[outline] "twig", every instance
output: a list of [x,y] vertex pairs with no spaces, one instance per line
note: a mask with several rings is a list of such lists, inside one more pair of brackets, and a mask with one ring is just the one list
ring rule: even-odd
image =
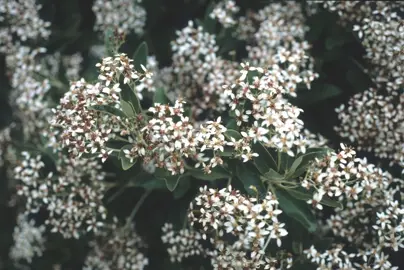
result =
[[127,220],[125,227],[125,228],[129,228],[130,225],[137,212],[143,203],[144,201],[151,192],[153,190],[146,190],[146,192],[141,196],[139,200],[136,204]]

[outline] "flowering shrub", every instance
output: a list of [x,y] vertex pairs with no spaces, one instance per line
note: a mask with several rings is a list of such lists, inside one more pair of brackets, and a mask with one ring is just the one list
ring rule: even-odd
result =
[[[397,254],[404,248],[403,161],[404,150],[402,68],[403,5],[398,2],[373,2],[369,5],[356,1],[334,1],[254,3],[227,0],[192,2],[178,0],[184,9],[181,14],[164,1],[96,1],[89,5],[76,1],[55,4],[30,1],[0,1],[0,49],[9,114],[0,133],[0,165],[4,190],[0,198],[5,210],[4,219],[10,224],[3,230],[11,236],[0,240],[0,269],[158,269],[398,269]],[[192,16],[167,27],[170,37],[160,32],[162,15],[175,17]],[[344,77],[332,72],[332,67],[345,67],[345,56],[352,64]],[[78,23],[72,24],[67,12],[75,15]],[[350,55],[350,45],[360,50]],[[331,121],[330,110],[334,115],[339,122]],[[313,114],[316,108],[324,110]]]

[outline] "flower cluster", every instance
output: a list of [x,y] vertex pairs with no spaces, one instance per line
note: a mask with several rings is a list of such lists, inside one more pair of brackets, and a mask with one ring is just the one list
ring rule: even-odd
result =
[[304,83],[309,89],[311,82],[319,76],[313,72],[313,59],[309,57],[308,52],[310,45],[305,41],[304,36],[307,30],[304,25],[304,16],[300,4],[291,1],[289,2],[272,4],[265,7],[256,13],[249,13],[247,17],[242,17],[242,21],[238,24],[238,32],[241,38],[246,39],[247,43],[248,60],[255,66],[267,67],[274,70],[274,74],[290,96],[296,96],[295,92],[299,83]]
[[64,66],[66,74],[66,78],[71,81],[79,79],[81,69],[81,65],[83,61],[83,57],[80,53],[76,53],[68,56],[64,56],[62,59],[62,63]]
[[373,151],[378,157],[387,158],[395,162],[404,162],[404,97],[403,93],[398,96],[390,95],[386,96],[378,93],[377,89],[370,89],[364,92],[356,94],[351,98],[346,107],[343,103],[336,111],[341,122],[340,126],[334,127],[341,137],[349,139],[352,143],[356,142],[358,150]]
[[[62,129],[61,133],[62,143],[64,147],[68,147],[73,156],[80,156],[83,154],[91,154],[98,153],[104,162],[109,154],[104,145],[114,134],[128,135],[124,133],[131,124],[136,125],[136,123],[129,123],[128,119],[123,119],[122,117],[111,114],[106,114],[96,110],[96,106],[110,106],[118,110],[121,110],[120,98],[121,87],[126,87],[127,84],[132,88],[136,87],[136,83],[150,77],[150,73],[143,74],[135,70],[131,60],[125,54],[115,55],[115,58],[110,57],[104,58],[101,63],[96,64],[100,68],[99,81],[95,85],[87,83],[84,79],[71,83],[70,91],[65,94],[60,103],[54,111],[55,115],[52,121],[53,126]],[[121,86],[120,80],[123,76],[123,85]],[[140,92],[137,91],[139,99],[141,96]]]
[[[350,245],[355,246],[358,252],[347,255],[346,251],[341,247],[337,247],[322,254],[318,253],[313,246],[306,255],[322,269],[333,269],[332,266],[337,266],[346,269],[361,269],[365,265],[375,270],[377,265],[386,269],[392,269],[382,249],[388,248],[396,251],[403,247],[404,235],[403,221],[404,208],[399,197],[402,180],[393,178],[390,174],[371,164],[367,163],[366,159],[355,158],[355,151],[341,144],[342,151],[333,153],[314,163],[302,182],[303,187],[315,190],[313,198],[307,202],[322,210],[321,201],[323,196],[338,197],[340,202],[344,202],[344,208],[336,208],[334,213],[326,220],[325,227],[333,235],[346,240]],[[369,262],[366,256],[376,256]]]
[[142,35],[146,21],[146,10],[140,5],[142,0],[134,0],[136,1],[128,0],[107,0],[109,1],[101,0],[95,0],[92,9],[96,17],[96,21],[94,27],[96,31],[100,31],[102,32],[111,27],[118,30],[119,33],[126,33],[133,32],[138,35]]
[[44,101],[44,97],[51,87],[49,80],[45,79],[37,79],[35,75],[41,71],[43,67],[37,58],[41,57],[46,52],[46,48],[37,48],[33,49],[25,46],[20,46],[15,53],[7,56],[6,61],[11,77],[11,86],[15,89],[11,94],[12,104],[16,106],[19,112],[23,113],[24,117],[29,117],[29,114],[35,114],[44,111],[48,105]]
[[224,28],[228,28],[233,26],[236,25],[237,21],[235,20],[234,15],[235,14],[239,11],[239,7],[235,5],[235,1],[231,0],[226,0],[220,2],[215,6],[210,15],[211,18],[214,19],[218,20],[219,23],[223,25]]
[[73,237],[78,238],[82,232],[91,231],[97,232],[98,228],[104,224],[100,221],[106,218],[106,210],[103,206],[102,199],[105,188],[102,181],[106,175],[100,171],[100,167],[97,162],[85,159],[76,160],[68,158],[59,152],[57,156],[55,172],[44,173],[45,165],[40,155],[32,157],[28,152],[22,152],[22,159],[19,164],[14,170],[14,177],[21,182],[17,187],[17,193],[26,199],[25,211],[28,213],[37,213],[40,209],[44,208],[49,212],[49,216],[46,221],[52,232],[58,232],[67,238]]
[[[84,79],[71,83],[70,91],[65,94],[57,108],[54,111],[55,115],[51,125],[63,128],[60,135],[61,141],[63,146],[68,148],[71,155],[80,157],[83,154],[88,154],[101,153],[101,150],[105,150],[103,147],[105,143],[110,137],[113,131],[119,132],[121,120],[119,116],[107,114],[103,114],[96,110],[91,108],[91,106],[98,105],[102,105],[119,106],[119,102],[118,94],[120,90],[119,84],[115,84],[112,88],[105,87],[98,83],[94,85],[86,83]],[[104,161],[107,157],[107,153],[103,151],[102,156]]]
[[[197,162],[195,167],[203,166],[205,173],[210,173],[211,169],[223,162],[217,152],[224,152],[224,146],[229,144],[223,133],[227,130],[222,124],[220,118],[215,121],[209,121],[197,128],[192,125],[188,117],[184,115],[183,101],[177,100],[174,106],[156,104],[152,107],[148,109],[153,115],[146,125],[138,131],[138,136],[135,140],[136,142],[131,149],[124,150],[126,157],[132,160],[138,157],[142,157],[145,164],[151,163],[159,168],[163,168],[174,174],[182,174],[185,170],[185,158],[193,159]],[[212,158],[205,157],[204,150],[213,150],[214,154]]]
[[107,270],[143,270],[149,263],[147,257],[138,249],[144,246],[141,238],[138,236],[133,227],[123,227],[119,225],[116,217],[113,222],[104,228],[102,232],[96,238],[96,239],[90,242],[91,251],[86,258],[83,270],[96,270],[100,269]]
[[[2,26],[0,28],[0,53],[8,53],[16,47],[20,45],[20,42],[24,42],[41,38],[45,39],[49,37],[50,33],[49,27],[51,23],[45,21],[40,18],[38,13],[41,8],[41,5],[37,5],[35,0],[15,1],[17,0],[0,0],[0,22],[2,22]],[[12,36],[18,37],[17,42]]]
[[390,2],[372,1],[372,3],[365,3],[361,1],[324,1],[323,6],[330,11],[338,13],[343,23],[353,23],[353,31],[356,32],[366,51],[366,59],[370,62],[371,66],[367,71],[374,83],[374,87],[352,97],[346,107],[343,103],[337,110],[341,124],[335,129],[341,137],[348,138],[351,142],[355,142],[359,150],[373,151],[379,158],[388,158],[394,163],[404,164],[404,142],[403,112],[404,96],[402,92],[403,82],[403,47],[404,27],[402,23],[402,11],[404,7],[401,2]]
[[[264,67],[273,70],[273,74],[289,95],[296,96],[295,92],[299,83],[304,83],[309,89],[311,82],[318,76],[313,71],[313,60],[306,54],[310,47],[304,39],[305,29],[303,25],[304,18],[299,4],[290,2],[283,4],[273,4],[269,5],[257,13],[252,13],[247,17],[233,18],[234,13],[238,10],[233,1],[220,1],[210,15],[228,27],[233,24],[239,25],[235,37],[247,42],[248,61],[255,66]],[[195,27],[193,22],[189,22],[187,27],[177,32],[177,39],[172,43],[173,57],[173,65],[161,71],[159,75],[167,75],[163,81],[169,85],[168,92],[176,92],[175,97],[183,97],[192,104],[192,116],[197,119],[203,113],[204,117],[209,119],[211,113],[225,111],[230,102],[227,96],[222,91],[222,85],[228,85],[236,80],[238,76],[238,62],[226,60],[218,54],[221,49],[217,44],[216,36],[205,31],[201,26]]]
[[28,263],[31,263],[33,258],[42,256],[43,252],[45,248],[44,246],[45,238],[44,239],[45,225],[35,226],[34,220],[29,220],[27,215],[23,214],[19,214],[17,220],[17,225],[14,229],[13,237],[14,239],[14,243],[10,251],[10,256],[13,260],[17,262],[23,260]]
[[207,250],[202,246],[201,242],[202,238],[202,234],[194,230],[190,229],[182,229],[176,232],[173,228],[173,224],[167,222],[162,228],[162,234],[161,238],[163,243],[170,246],[166,249],[169,255],[172,262],[180,262],[184,259],[193,256],[203,255]]
[[243,196],[239,191],[230,187],[219,190],[209,189],[205,186],[204,188],[200,188],[200,193],[191,204],[188,217],[192,226],[202,225],[203,237],[206,240],[206,234],[214,234],[218,237],[210,238],[213,241],[220,241],[212,243],[221,251],[224,247],[220,239],[223,239],[224,235],[230,234],[236,237],[234,243],[230,244],[229,248],[241,251],[247,255],[242,258],[257,263],[261,262],[262,253],[272,239],[276,240],[277,246],[281,247],[281,238],[288,234],[283,224],[278,219],[278,215],[283,212],[278,208],[278,202],[270,191],[263,200],[259,200]]
[[368,269],[375,269],[394,270],[398,270],[398,267],[393,267],[389,260],[388,261],[389,256],[384,253],[377,250],[378,249],[373,249],[365,252],[361,252],[357,254],[353,253],[349,253],[344,250],[342,245],[333,245],[333,248],[328,249],[321,253],[313,246],[306,250],[304,252],[309,260],[313,263],[317,265],[317,270],[321,270],[328,269],[326,270],[337,269]]
[[[101,91],[107,95],[111,94],[116,101],[118,96],[113,94],[119,93],[119,85],[121,77],[123,77],[123,84],[126,84],[137,89],[136,93],[138,98],[142,100],[142,91],[145,90],[152,91],[152,89],[144,89],[144,87],[139,87],[138,85],[143,82],[147,79],[150,79],[153,74],[146,69],[142,64],[141,66],[143,71],[141,72],[135,69],[133,62],[135,60],[128,58],[127,54],[121,53],[122,54],[117,54],[113,57],[107,57],[103,58],[101,63],[97,63],[96,66],[99,70],[99,74],[98,78],[100,82],[104,87]],[[114,85],[113,89],[107,90],[111,83],[115,84]],[[152,63],[152,60],[148,61]]]
[[[193,227],[176,231],[171,224],[164,224],[162,238],[163,242],[169,246],[167,250],[172,261],[180,262],[184,259],[192,256],[201,255],[209,256],[213,269],[261,269],[287,269],[291,267],[293,261],[290,254],[280,251],[273,257],[269,256],[265,251],[271,239],[275,239],[279,248],[281,244],[281,237],[287,235],[287,231],[283,228],[284,224],[279,222],[277,217],[281,212],[277,206],[278,202],[269,192],[265,199],[259,202],[255,199],[246,197],[230,187],[219,190],[207,189],[206,186],[200,189],[200,193],[191,204],[188,216]],[[234,241],[223,240],[229,235],[233,236]],[[197,230],[202,225],[202,233]]]
[[11,129],[12,128],[8,127],[0,131],[0,168],[1,168],[5,165],[5,161],[9,160],[9,158],[7,158],[8,149],[11,142],[12,141],[10,131],[11,133]]
[[298,117],[302,110],[290,104],[283,96],[287,91],[277,79],[276,70],[266,70],[251,66],[247,63],[242,63],[241,77],[234,83],[223,87],[230,100],[230,110],[234,112],[237,120],[237,125],[246,130],[241,132],[243,138],[239,140],[232,140],[236,150],[240,150],[241,156],[248,160],[254,155],[248,145],[252,142],[259,142],[268,147],[277,149],[283,152],[287,152],[290,156],[294,156],[296,146],[298,151],[305,151],[306,142],[301,134],[303,127],[303,123]]
[[238,64],[219,57],[217,53],[219,48],[216,44],[215,36],[204,31],[201,26],[195,27],[191,20],[186,27],[177,33],[177,39],[172,44],[173,57],[172,55],[173,64],[169,69],[164,72],[172,72],[170,90],[174,90],[176,97],[183,97],[193,105],[192,110],[192,115],[196,118],[203,113],[211,113],[215,111],[224,111],[228,102],[226,97],[220,89],[223,84],[227,84],[237,78],[238,70]]

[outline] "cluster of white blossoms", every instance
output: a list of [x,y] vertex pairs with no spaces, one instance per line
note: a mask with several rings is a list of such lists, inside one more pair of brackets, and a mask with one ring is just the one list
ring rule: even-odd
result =
[[[177,100],[174,106],[162,105],[157,103],[147,111],[153,113],[152,117],[145,126],[141,128],[131,150],[124,150],[126,157],[132,160],[138,157],[142,157],[145,164],[151,163],[159,168],[163,168],[174,174],[183,174],[185,171],[185,158],[193,159],[197,162],[195,167],[202,167],[206,173],[210,173],[212,168],[224,163],[218,152],[224,152],[224,146],[229,144],[223,133],[227,130],[221,123],[220,117],[215,121],[208,121],[203,125],[196,128],[191,124],[189,118],[184,115],[184,101]],[[209,158],[204,155],[204,150],[214,150],[213,157]]]
[[42,38],[47,39],[50,35],[50,22],[45,21],[40,18],[38,13],[41,8],[41,5],[37,5],[35,0],[26,0],[22,1],[10,0],[0,0],[0,22],[5,25],[0,27],[0,53],[10,53],[10,50],[14,50],[16,46],[19,47],[21,42],[32,41]]
[[103,226],[103,221],[106,217],[106,210],[103,206],[102,201],[105,189],[102,181],[105,177],[105,173],[100,172],[100,166],[97,162],[86,159],[74,160],[65,156],[59,151],[55,166],[55,172],[45,173],[45,164],[40,155],[33,157],[27,152],[22,152],[23,157],[19,164],[14,170],[14,175],[15,179],[21,181],[17,186],[17,194],[24,197],[26,201],[25,208],[25,212],[35,214],[41,209],[46,209],[50,215],[45,222],[50,228],[52,232],[57,232],[62,234],[66,238],[77,238],[86,231],[93,231],[97,233],[98,229]]
[[[208,189],[206,186],[200,189],[200,193],[191,204],[188,217],[191,223],[192,228],[186,228],[176,231],[171,224],[165,224],[162,229],[163,233],[162,240],[168,246],[167,250],[172,262],[180,262],[187,258],[194,256],[206,256],[210,259],[213,269],[262,269],[287,269],[291,267],[293,261],[291,255],[281,250],[273,257],[269,256],[265,251],[271,239],[276,240],[278,248],[281,244],[280,238],[288,234],[284,228],[284,224],[279,222],[277,216],[282,212],[278,208],[278,202],[270,192],[264,199],[259,201],[242,195],[236,190],[230,187],[219,190]],[[223,239],[234,239],[229,241]]]
[[[324,229],[336,237],[343,239],[349,243],[345,248],[337,245],[323,253],[318,253],[314,246],[306,251],[308,257],[313,262],[319,265],[319,269],[332,269],[337,266],[343,269],[377,269],[376,265],[382,269],[393,269],[385,254],[385,249],[397,251],[404,246],[404,207],[401,202],[402,198],[400,191],[402,180],[394,178],[388,173],[362,159],[355,157],[355,151],[341,144],[341,151],[337,153],[332,153],[320,160],[314,162],[302,182],[302,187],[315,190],[312,200],[307,201],[319,210],[323,209],[320,203],[323,196],[336,197],[345,206],[341,208],[336,208],[334,213],[325,221]],[[347,253],[350,247],[355,247],[358,253],[351,252]]]
[[19,214],[17,218],[17,224],[14,230],[13,237],[14,241],[13,245],[10,250],[10,257],[17,262],[23,260],[28,263],[31,263],[33,258],[42,256],[44,249],[45,237],[44,239],[45,225],[35,226],[35,220],[30,220],[26,214]]
[[[135,89],[138,82],[150,77],[150,72],[144,68],[145,74],[137,72],[126,55],[122,54],[111,58],[105,58],[102,63],[97,65],[100,69],[99,81],[95,85],[87,83],[83,80],[72,83],[70,91],[66,93],[55,111],[54,126],[62,128],[61,135],[63,145],[75,156],[91,154],[98,155],[104,161],[112,151],[105,146],[108,141],[118,135],[127,138],[128,143],[132,144],[132,148],[124,150],[126,157],[132,161],[140,157],[146,165],[150,163],[159,168],[163,168],[174,174],[182,174],[185,170],[185,158],[194,159],[196,167],[201,167],[209,174],[212,168],[223,163],[220,154],[226,146],[230,146],[236,150],[236,157],[242,158],[245,162],[258,155],[251,150],[252,144],[259,142],[269,147],[278,149],[292,156],[297,152],[304,152],[307,145],[306,137],[302,135],[303,123],[298,117],[302,109],[293,106],[281,95],[287,92],[279,83],[271,70],[253,67],[246,63],[241,64],[242,70],[238,72],[238,78],[226,85],[221,85],[222,97],[226,97],[230,110],[237,118],[237,123],[242,129],[241,138],[226,138],[224,134],[228,130],[222,125],[220,116],[216,121],[210,121],[197,125],[185,114],[184,101],[178,98],[173,106],[156,104],[148,109],[151,119],[139,114],[126,118],[113,113],[108,114],[98,111],[95,106],[109,106],[113,109],[121,110],[120,91],[126,84]],[[206,157],[205,150],[213,150],[213,157]],[[124,85],[119,84],[122,76]]]
[[302,110],[290,104],[283,96],[287,91],[277,79],[276,71],[274,70],[250,66],[249,63],[242,63],[241,76],[232,84],[222,86],[230,101],[230,110],[236,115],[237,125],[241,127],[241,131],[242,138],[238,140],[232,139],[235,150],[246,160],[250,159],[255,155],[251,151],[250,144],[259,142],[268,147],[277,149],[293,157],[296,152],[305,152],[307,142],[302,134],[303,126],[303,121],[298,118]]
[[283,3],[274,3],[267,6],[255,13],[249,12],[247,17],[242,17],[238,26],[238,37],[246,40],[247,44],[248,60],[252,65],[264,67],[273,70],[273,74],[286,90],[289,95],[296,96],[296,91],[298,84],[303,83],[310,89],[310,84],[319,75],[313,72],[314,65],[314,61],[308,54],[310,46],[305,39],[305,34],[308,29],[305,25],[305,20],[300,3],[290,1]]
[[356,32],[366,51],[365,57],[371,65],[367,71],[373,82],[373,87],[352,97],[346,106],[342,105],[336,110],[341,123],[336,130],[341,137],[349,139],[351,143],[356,143],[359,150],[372,151],[379,157],[388,159],[395,163],[404,164],[404,94],[402,90],[403,85],[404,35],[403,15],[404,5],[399,1],[392,1],[388,2],[378,1],[365,2],[359,1],[320,1],[329,11],[338,13],[343,23],[348,24],[353,24],[353,31]]
[[195,119],[203,113],[211,113],[217,111],[225,111],[228,103],[227,99],[220,90],[222,85],[235,80],[238,75],[238,63],[221,58],[218,54],[219,47],[216,44],[216,39],[215,35],[205,32],[201,26],[195,27],[191,20],[186,27],[177,33],[177,39],[173,41],[171,46],[173,53],[172,58],[173,62],[172,66],[165,70],[164,73],[173,73],[169,82],[169,88],[167,92],[175,91],[175,97],[183,97],[188,103],[192,104],[192,115]]
[[95,239],[90,242],[90,251],[86,258],[84,265],[83,270],[143,270],[149,263],[149,262],[145,255],[138,249],[144,247],[144,243],[134,230],[133,226],[131,227],[123,227],[119,225],[118,220],[114,218],[113,222],[104,227],[102,233],[98,234]]
[[[124,118],[116,115],[103,113],[94,109],[94,106],[110,106],[116,109],[122,109],[120,103],[120,97],[121,87],[128,87],[135,88],[138,82],[146,79],[151,76],[148,72],[142,73],[136,71],[130,59],[123,53],[114,57],[103,58],[102,63],[97,64],[100,70],[99,81],[94,84],[89,84],[83,79],[71,83],[70,91],[66,92],[54,112],[54,117],[52,121],[52,125],[57,128],[61,128],[61,138],[63,146],[68,148],[70,153],[74,156],[80,156],[83,154],[99,154],[103,161],[107,159],[109,152],[104,145],[106,142],[116,134],[121,134],[123,137],[129,134],[128,128],[135,129],[139,123]],[[137,92],[138,98],[142,98],[140,92]],[[121,86],[120,81],[123,77],[123,85]]]
[[[313,71],[313,60],[308,56],[307,52],[310,47],[304,39],[305,31],[303,14],[299,4],[292,2],[269,5],[257,13],[251,13],[246,17],[235,18],[234,16],[238,8],[233,1],[220,1],[210,15],[228,28],[234,24],[237,28],[234,35],[238,40],[244,40],[247,44],[248,58],[244,61],[249,61],[253,65],[268,68],[290,96],[296,96],[295,92],[299,84],[305,84],[309,89],[311,82],[318,76]],[[192,117],[198,119],[209,119],[213,113],[225,111],[230,101],[221,89],[223,85],[227,85],[235,81],[238,76],[239,63],[225,59],[220,54],[221,47],[217,45],[216,36],[205,31],[202,26],[195,27],[191,20],[186,27],[177,33],[177,39],[172,42],[173,64],[159,72],[158,77],[162,77],[168,92],[175,92],[175,98],[182,97],[192,105]]]
[[96,17],[96,21],[94,26],[94,30],[98,31],[103,32],[107,29],[111,28],[116,29],[120,33],[124,33],[128,34],[132,32],[138,35],[143,34],[146,21],[146,11],[141,5],[141,0],[95,0],[92,9]]
[[341,245],[336,245],[334,244],[332,248],[328,249],[321,253],[313,246],[306,250],[304,252],[309,260],[314,264],[318,265],[317,270],[325,270],[340,269],[347,270],[356,269],[360,270],[365,269],[372,269],[395,270],[399,269],[398,267],[394,267],[388,260],[389,256],[382,252],[376,249],[373,249],[365,252],[361,252],[357,254],[353,253],[349,253],[342,248],[345,248]]
[[[191,226],[196,228],[201,227],[203,239],[207,239],[207,234],[213,249],[206,253],[211,257],[211,259],[214,269],[235,269],[248,267],[248,269],[255,269],[266,264],[269,259],[265,254],[265,250],[270,242],[274,240],[277,246],[281,246],[281,238],[289,234],[284,227],[286,225],[278,220],[278,215],[283,212],[278,208],[278,201],[270,191],[263,199],[250,198],[243,195],[237,190],[230,186],[221,190],[209,189],[205,186],[200,188],[200,192],[191,204],[188,216]],[[231,242],[225,241],[229,235],[233,236]]]
[[21,46],[16,49],[15,54],[9,54],[6,59],[7,67],[11,77],[11,86],[13,90],[10,95],[10,103],[16,110],[17,115],[23,123],[24,132],[27,137],[45,124],[44,121],[35,121],[39,118],[43,118],[46,113],[48,106],[47,102],[45,102],[45,98],[51,87],[49,80],[35,75],[42,70],[42,66],[38,59],[46,52],[46,48],[37,48],[33,49],[25,46]]
[[[54,111],[55,114],[52,120],[52,125],[61,129],[60,139],[63,146],[67,147],[72,156],[79,157],[84,154],[89,154],[100,153],[106,141],[110,138],[113,131],[120,131],[120,125],[117,123],[122,121],[118,116],[107,114],[103,114],[97,110],[91,109],[91,106],[98,105],[111,105],[119,106],[118,99],[118,94],[121,88],[115,87],[107,88],[98,83],[94,85],[86,83],[83,78],[79,81],[71,82],[70,91],[66,92],[60,103]],[[104,161],[108,156],[108,152],[101,152]]]
[[[145,89],[145,87],[139,87],[139,84],[143,83],[145,80],[150,79],[153,74],[146,69],[142,64],[141,66],[143,71],[141,72],[135,69],[133,62],[135,60],[128,58],[127,54],[121,53],[122,54],[117,54],[113,57],[107,57],[103,58],[101,63],[97,63],[96,66],[99,70],[99,74],[98,78],[103,87],[102,93],[109,95],[111,95],[114,99],[118,99],[116,94],[120,92],[120,81],[123,77],[123,84],[126,84],[133,88],[137,89],[136,94],[141,101],[142,97],[142,91],[145,90],[149,91],[153,91],[153,89]],[[107,90],[110,86],[111,82],[113,86],[111,89]],[[153,62],[150,59],[149,62]],[[102,102],[100,100],[100,105]]]
[[214,8],[211,13],[210,16],[212,19],[216,19],[224,28],[228,28],[233,26],[237,24],[237,20],[233,17],[239,10],[239,8],[233,0],[223,0],[225,1],[220,1]]
[[373,152],[380,158],[386,158],[395,163],[400,163],[404,166],[404,94],[393,95],[391,94],[386,95],[382,94],[377,90],[373,88],[362,93],[358,93],[351,98],[346,106],[344,104],[336,109],[341,124],[335,128],[338,133],[341,137],[347,138],[353,143],[357,143],[357,149]]
[[62,62],[65,69],[65,75],[66,77],[69,81],[78,80],[80,76],[81,67],[83,60],[83,56],[79,53],[75,53],[75,54],[62,57]]
[[162,234],[161,239],[164,244],[168,245],[167,251],[170,257],[171,262],[182,262],[186,258],[194,256],[198,256],[203,255],[208,251],[203,246],[201,242],[202,238],[202,234],[194,230],[185,228],[177,231],[173,229],[173,224],[167,222],[162,228]]
[[0,168],[1,168],[6,164],[4,163],[9,162],[10,158],[7,157],[7,155],[9,151],[10,145],[12,141],[10,131],[11,133],[11,129],[10,127],[6,127],[0,131]]

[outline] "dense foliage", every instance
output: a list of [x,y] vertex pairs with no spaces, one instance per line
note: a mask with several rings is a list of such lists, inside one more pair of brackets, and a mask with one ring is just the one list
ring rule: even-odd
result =
[[354,1],[258,1],[116,0],[100,1],[0,0],[1,117],[0,144],[0,234],[0,269],[338,269],[398,269],[404,240],[403,198],[404,176],[404,127],[403,54],[404,30],[402,2]]

